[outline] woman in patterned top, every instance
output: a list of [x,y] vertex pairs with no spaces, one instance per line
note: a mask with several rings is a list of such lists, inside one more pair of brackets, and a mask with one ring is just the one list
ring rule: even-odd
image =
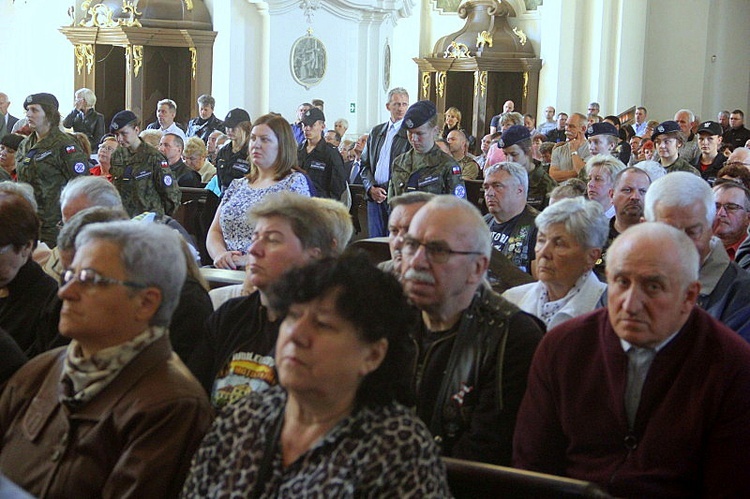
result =
[[412,363],[408,331],[415,318],[396,279],[372,267],[362,255],[322,260],[290,272],[272,287],[271,303],[283,316],[276,348],[276,364],[280,384],[262,392],[254,392],[221,412],[194,458],[182,497],[449,497],[444,468],[428,430],[404,404],[411,403],[409,367]]
[[227,189],[217,210],[207,236],[206,247],[217,268],[228,269],[236,269],[244,267],[246,259],[246,250],[249,245],[253,231],[253,226],[249,224],[247,214],[249,209],[263,199],[267,194],[286,190],[309,196],[311,195],[308,181],[304,173],[298,171],[296,143],[290,126],[281,116],[269,114],[261,117],[256,121],[251,131],[248,146],[250,163],[250,172],[243,178],[234,180]]

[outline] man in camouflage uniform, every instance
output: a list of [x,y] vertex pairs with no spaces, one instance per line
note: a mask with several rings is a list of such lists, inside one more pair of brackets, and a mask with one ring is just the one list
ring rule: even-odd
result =
[[24,103],[29,126],[34,131],[20,145],[16,155],[16,166],[18,181],[28,183],[32,185],[38,206],[38,211],[42,222],[40,239],[51,247],[55,247],[61,219],[60,202],[60,193],[65,184],[74,177],[88,174],[88,159],[73,137],[61,131],[59,127],[60,119],[58,102],[54,95],[46,93],[28,95]]
[[419,101],[408,108],[404,118],[403,125],[407,130],[408,139],[413,149],[394,159],[393,170],[388,192],[389,199],[407,192],[416,191],[430,192],[436,194],[452,194],[460,198],[466,198],[466,191],[464,183],[461,177],[461,168],[451,156],[441,151],[435,143],[437,118],[437,112],[434,104],[429,101]]
[[171,215],[180,204],[181,192],[164,156],[156,149],[142,141],[139,137],[138,119],[134,113],[128,110],[117,112],[112,121],[109,131],[116,136],[119,146],[112,155],[110,172],[113,176],[113,183],[120,193],[123,206],[131,218],[147,211],[163,215]]
[[551,178],[542,165],[540,161],[533,159],[531,152],[531,139],[530,132],[522,125],[515,125],[504,131],[497,145],[503,149],[508,162],[514,162],[521,165],[528,172],[528,183],[527,204],[538,211],[542,211],[549,203],[550,192],[557,186],[557,182]]

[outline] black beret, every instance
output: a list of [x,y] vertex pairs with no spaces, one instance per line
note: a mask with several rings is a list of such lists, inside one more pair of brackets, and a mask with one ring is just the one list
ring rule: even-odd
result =
[[239,108],[234,108],[228,112],[224,120],[225,127],[234,128],[240,123],[247,121],[251,121],[250,117],[247,111],[243,109]]
[[137,116],[133,112],[129,110],[124,110],[117,113],[113,118],[111,122],[110,128],[110,132],[115,132],[124,127],[130,124],[137,122],[138,120]]
[[594,123],[588,126],[585,135],[586,139],[587,138],[600,135],[608,135],[616,137],[620,137],[617,128],[612,124],[608,122],[602,122],[600,123]]
[[8,148],[17,151],[20,144],[25,138],[24,136],[12,133],[7,134],[0,139],[0,145],[6,146]]
[[432,101],[422,100],[411,105],[406,112],[403,119],[403,124],[407,130],[418,128],[427,122],[437,114],[437,110],[435,105]]
[[531,137],[529,130],[524,125],[513,125],[503,132],[498,142],[498,147],[502,148],[509,147],[518,143]]
[[25,100],[23,105],[24,109],[28,110],[28,105],[34,104],[51,106],[58,110],[59,104],[55,96],[49,93],[38,93],[29,95]]
[[670,120],[671,121],[665,121],[659,124],[655,129],[652,134],[651,139],[653,141],[660,135],[675,132],[681,132],[681,129],[678,123]]
[[325,117],[323,112],[317,107],[312,107],[305,112],[303,116],[301,122],[305,125],[311,126],[318,121],[325,121]]

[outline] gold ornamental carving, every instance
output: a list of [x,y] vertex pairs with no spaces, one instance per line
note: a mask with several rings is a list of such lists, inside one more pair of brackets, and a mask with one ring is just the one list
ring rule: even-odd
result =
[[132,64],[133,75],[138,78],[143,61],[143,46],[139,45],[128,45],[125,49],[126,65],[126,69],[128,73],[130,73]]
[[436,80],[437,94],[441,99],[444,95],[445,86],[447,74],[443,71],[436,72]]
[[192,78],[194,81],[196,77],[197,65],[197,52],[196,48],[190,46],[189,50],[191,55],[191,72]]
[[113,20],[113,11],[105,4],[98,4],[92,7],[90,5],[92,0],[85,0],[81,5],[82,10],[88,14],[88,17],[80,21],[78,25],[85,27],[115,27],[119,24]]
[[80,75],[85,64],[87,75],[92,73],[94,61],[94,47],[90,44],[78,44],[74,46],[77,72]]
[[523,97],[524,101],[527,97],[528,93],[528,85],[529,73],[524,71],[523,76]]
[[191,11],[193,8],[193,1],[191,0],[184,0],[186,10]]
[[[85,27],[103,27],[107,28],[120,26],[133,27],[143,27],[138,19],[143,14],[137,8],[137,1],[122,0],[122,11],[127,17],[114,21],[114,12],[105,4],[98,4],[91,7],[92,0],[84,0],[81,5],[81,9],[87,14],[87,17],[80,21],[79,25]],[[186,0],[186,2],[190,1],[191,7],[187,9],[192,10],[192,0]]]
[[487,71],[474,71],[474,96],[481,94],[481,97],[484,97],[486,92],[488,75]]
[[522,46],[526,44],[527,40],[527,37],[525,33],[520,29],[518,27],[514,27],[512,31],[513,31],[513,33],[517,35],[519,39],[519,41]]
[[428,99],[429,97],[430,77],[430,73],[428,72],[423,72],[422,75],[422,95],[423,99]]
[[483,31],[477,34],[477,40],[476,44],[477,50],[482,50],[485,46],[492,47],[493,45],[493,38],[490,32],[486,31]]
[[468,49],[467,45],[453,41],[446,49],[443,56],[445,58],[466,58],[470,57],[469,49]]
[[137,2],[127,1],[129,0],[123,0],[122,12],[128,14],[129,18],[119,21],[123,26],[132,27],[143,27],[137,18],[143,14],[137,10]]

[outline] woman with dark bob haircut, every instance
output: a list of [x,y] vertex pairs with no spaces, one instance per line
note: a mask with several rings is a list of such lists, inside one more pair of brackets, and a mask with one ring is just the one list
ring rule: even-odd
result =
[[280,384],[262,392],[254,392],[231,406],[217,418],[193,460],[192,469],[183,490],[183,497],[218,497],[229,493],[249,497],[292,497],[301,495],[323,497],[449,497],[444,468],[427,427],[402,402],[409,402],[411,361],[408,332],[415,318],[396,279],[374,268],[363,255],[349,255],[336,259],[324,259],[289,272],[271,288],[271,304],[283,317],[276,346],[276,364]]

